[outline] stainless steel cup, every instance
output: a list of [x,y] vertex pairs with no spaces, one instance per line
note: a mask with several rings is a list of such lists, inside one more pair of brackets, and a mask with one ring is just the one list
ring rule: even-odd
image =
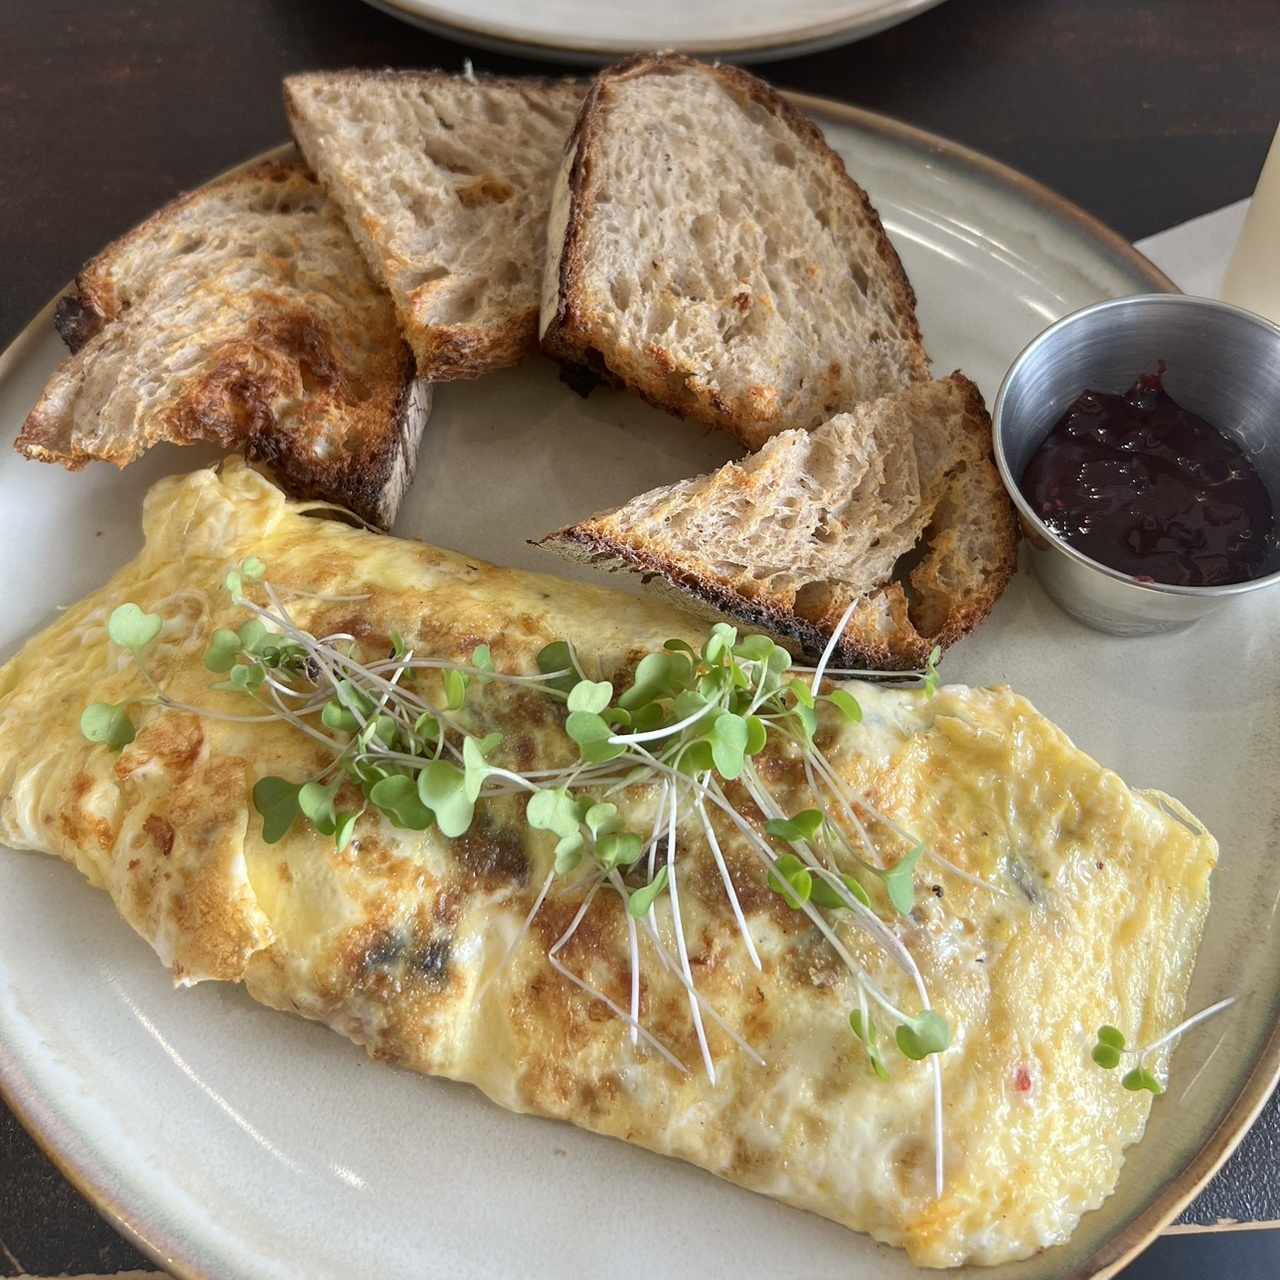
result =
[[1280,513],[1280,328],[1250,312],[1220,302],[1178,294],[1152,294],[1108,300],[1070,314],[1043,331],[1016,357],[1000,388],[993,410],[994,451],[1000,474],[1020,514],[1035,571],[1048,593],[1063,609],[1091,627],[1122,636],[1182,629],[1235,596],[1280,584],[1280,549],[1263,578],[1208,588],[1149,583],[1101,564],[1063,542],[1039,519],[1022,494],[1018,483],[1034,452],[1077,395],[1086,388],[1122,393],[1139,374],[1154,371],[1161,360],[1167,364],[1164,386],[1175,400],[1238,441],[1255,464]]

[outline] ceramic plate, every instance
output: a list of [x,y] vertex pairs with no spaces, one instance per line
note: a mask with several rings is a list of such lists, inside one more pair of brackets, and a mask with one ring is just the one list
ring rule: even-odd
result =
[[[210,984],[176,992],[151,952],[72,868],[41,855],[0,853],[0,1086],[49,1151],[110,1217],[178,1275],[234,1280],[379,1276],[698,1276],[703,1280],[794,1275],[898,1277],[915,1274],[901,1254],[677,1163],[554,1123],[504,1113],[470,1089],[376,1065],[329,1030],[256,1007],[241,989]],[[1274,660],[1275,594],[1251,596],[1183,634],[1136,642],[1091,634],[1060,614],[1026,572],[1018,576],[989,623],[946,658],[948,679],[1013,683],[1091,752],[1135,784],[1161,786],[1187,802],[1222,840],[1212,912],[1191,995],[1193,1008],[1237,992],[1241,1003],[1178,1048],[1171,1086],[1111,1200],[1086,1218],[1069,1246],[996,1273],[1021,1280],[1103,1273],[1167,1221],[1210,1173],[1264,1098],[1279,1050],[1267,1043],[1280,989],[1273,865],[1280,804],[1261,767],[1280,753],[1280,670]],[[990,161],[878,117],[802,99],[879,207],[919,294],[922,326],[938,372],[965,367],[989,397],[1019,347],[1056,316],[1104,296],[1168,286],[1151,265],[1080,212]],[[569,394],[550,364],[532,357],[517,369],[441,388],[398,530],[514,565],[574,573],[525,541],[576,517],[725,458],[726,445],[621,393]],[[24,461],[0,449],[0,531],[7,599],[0,621],[2,653],[102,580],[139,546],[139,500],[152,480],[208,460],[196,450],[159,449],[124,473],[96,465],[77,475]],[[62,352],[46,309],[0,361],[0,414],[12,434]]]
[[533,5],[521,0],[368,0],[377,8],[444,36],[504,52],[575,62],[595,63],[613,60],[639,50],[668,49],[694,54],[722,56],[745,62],[802,54],[869,36],[935,6],[942,0],[793,0],[783,5],[774,0],[580,0],[541,0]]

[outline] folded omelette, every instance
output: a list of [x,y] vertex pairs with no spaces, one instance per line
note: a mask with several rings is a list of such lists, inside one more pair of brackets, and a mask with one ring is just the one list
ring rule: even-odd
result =
[[[262,778],[334,777],[331,747],[232,687],[205,666],[216,636],[246,622],[244,603],[224,585],[229,571],[261,572],[298,628],[370,661],[405,651],[500,673],[535,673],[546,645],[564,640],[584,676],[625,689],[640,657],[675,641],[700,650],[708,628],[665,605],[526,573],[316,517],[238,461],[157,484],[145,503],[146,548],[101,591],[71,608],[0,670],[0,841],[61,856],[106,892],[180,982],[241,981],[257,1001],[327,1023],[384,1061],[474,1084],[503,1107],[561,1118],[675,1157],[899,1247],[924,1266],[1011,1261],[1061,1241],[1114,1187],[1126,1147],[1141,1136],[1151,1102],[1090,1060],[1096,1028],[1114,1024],[1136,1044],[1153,1041],[1179,1021],[1207,908],[1216,843],[1176,801],[1128,788],[1010,690],[825,684],[856,696],[862,718],[821,706],[815,742],[850,800],[849,820],[913,838],[914,892],[904,914],[865,894],[875,911],[797,909],[760,855],[768,806],[739,779],[723,783],[733,809],[687,805],[664,828],[661,810],[677,780],[641,769],[608,797],[631,826],[661,833],[626,875],[632,891],[670,857],[679,901],[666,885],[646,919],[584,867],[557,877],[557,832],[530,824],[531,787],[492,783],[462,835],[415,829],[368,805],[341,839],[302,819],[269,834],[253,795]],[[497,766],[533,780],[574,765],[564,705],[528,684],[481,679],[463,714]],[[851,964],[895,1007],[919,1012],[924,991],[949,1030],[945,1048],[917,1061],[886,1028],[875,1069],[849,1018],[861,1005]],[[813,805],[810,763],[775,733],[754,761],[755,777],[783,816]],[[163,620],[141,664],[108,635],[108,618],[125,601]],[[119,748],[83,737],[80,718],[90,704],[128,706],[132,738]],[[431,670],[417,673],[423,702],[448,699]],[[349,782],[337,809],[358,810]]]

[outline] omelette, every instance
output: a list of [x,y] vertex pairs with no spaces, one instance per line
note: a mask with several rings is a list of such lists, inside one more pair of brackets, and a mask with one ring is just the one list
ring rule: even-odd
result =
[[[1179,1023],[1205,917],[1217,844],[1181,805],[1158,792],[1131,790],[1008,688],[863,683],[789,671],[768,642],[717,631],[667,606],[363,531],[285,496],[241,461],[157,483],[144,504],[145,549],[100,591],[68,610],[0,669],[0,841],[73,861],[184,984],[239,981],[258,1002],[328,1024],[381,1060],[475,1085],[502,1107],[554,1117],[664,1153],[903,1249],[925,1267],[1004,1263],[1060,1242],[1114,1189],[1126,1148],[1141,1137],[1153,1096],[1125,1087],[1091,1057],[1097,1027],[1115,1026],[1133,1047],[1154,1042]],[[659,755],[662,714],[690,743],[680,759]],[[1168,1045],[1134,1063],[1162,1078]],[[422,717],[378,728],[406,706]]]

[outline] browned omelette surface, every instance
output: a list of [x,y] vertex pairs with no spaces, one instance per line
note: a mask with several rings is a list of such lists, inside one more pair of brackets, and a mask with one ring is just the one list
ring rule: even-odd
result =
[[[107,892],[183,984],[208,978],[243,982],[256,1000],[326,1022],[383,1059],[475,1084],[505,1107],[555,1116],[695,1163],[724,1177],[904,1247],[922,1265],[1008,1261],[1060,1241],[1113,1189],[1126,1146],[1141,1136],[1150,1102],[1090,1063],[1093,1030],[1106,1021],[1148,1041],[1179,1021],[1205,913],[1216,844],[1174,801],[1130,790],[1010,690],[946,687],[935,696],[857,685],[863,724],[823,723],[819,741],[847,782],[983,886],[922,861],[914,912],[890,921],[954,1032],[941,1058],[946,1187],[935,1195],[932,1066],[886,1048],[890,1080],[877,1079],[849,1028],[853,984],[818,931],[766,887],[762,866],[727,820],[715,824],[762,967],[751,965],[699,826],[681,823],[677,878],[692,972],[702,997],[764,1057],[761,1067],[708,1021],[716,1082],[703,1072],[685,993],[642,939],[641,1019],[688,1070],[632,1047],[627,1025],[549,966],[546,953],[571,923],[583,896],[580,878],[557,884],[512,957],[503,959],[551,865],[554,836],[526,827],[523,797],[482,800],[472,829],[457,839],[396,829],[371,811],[345,851],[301,823],[279,844],[265,844],[249,790],[268,773],[302,781],[331,757],[287,724],[233,722],[135,704],[138,737],[118,754],[81,738],[77,720],[88,702],[145,698],[142,677],[105,634],[110,609],[130,599],[167,620],[147,663],[170,697],[197,707],[242,714],[241,695],[213,692],[201,659],[212,629],[244,620],[220,584],[231,564],[261,556],[299,624],[317,635],[347,631],[375,650],[396,630],[419,652],[460,660],[486,642],[500,671],[532,672],[536,652],[552,639],[571,639],[590,675],[622,683],[636,658],[674,636],[701,643],[700,624],[667,607],[313,519],[242,463],[157,484],[145,506],[146,546],[139,558],[0,668],[0,840],[61,855]],[[490,685],[470,710],[475,732],[502,731],[498,762],[528,772],[574,759],[557,704],[537,693]],[[560,957],[570,971],[625,1006],[631,985],[626,919],[616,895],[600,892]],[[911,984],[876,943],[840,924],[845,944],[900,1006],[917,1007]],[[810,803],[799,760],[774,752],[759,760],[762,774],[787,812]],[[654,813],[657,785],[634,786],[624,800],[637,828]],[[740,787],[729,794],[753,824],[761,818]],[[671,911],[662,899],[658,926],[673,950]],[[295,592],[367,596],[359,601],[316,600]]]

